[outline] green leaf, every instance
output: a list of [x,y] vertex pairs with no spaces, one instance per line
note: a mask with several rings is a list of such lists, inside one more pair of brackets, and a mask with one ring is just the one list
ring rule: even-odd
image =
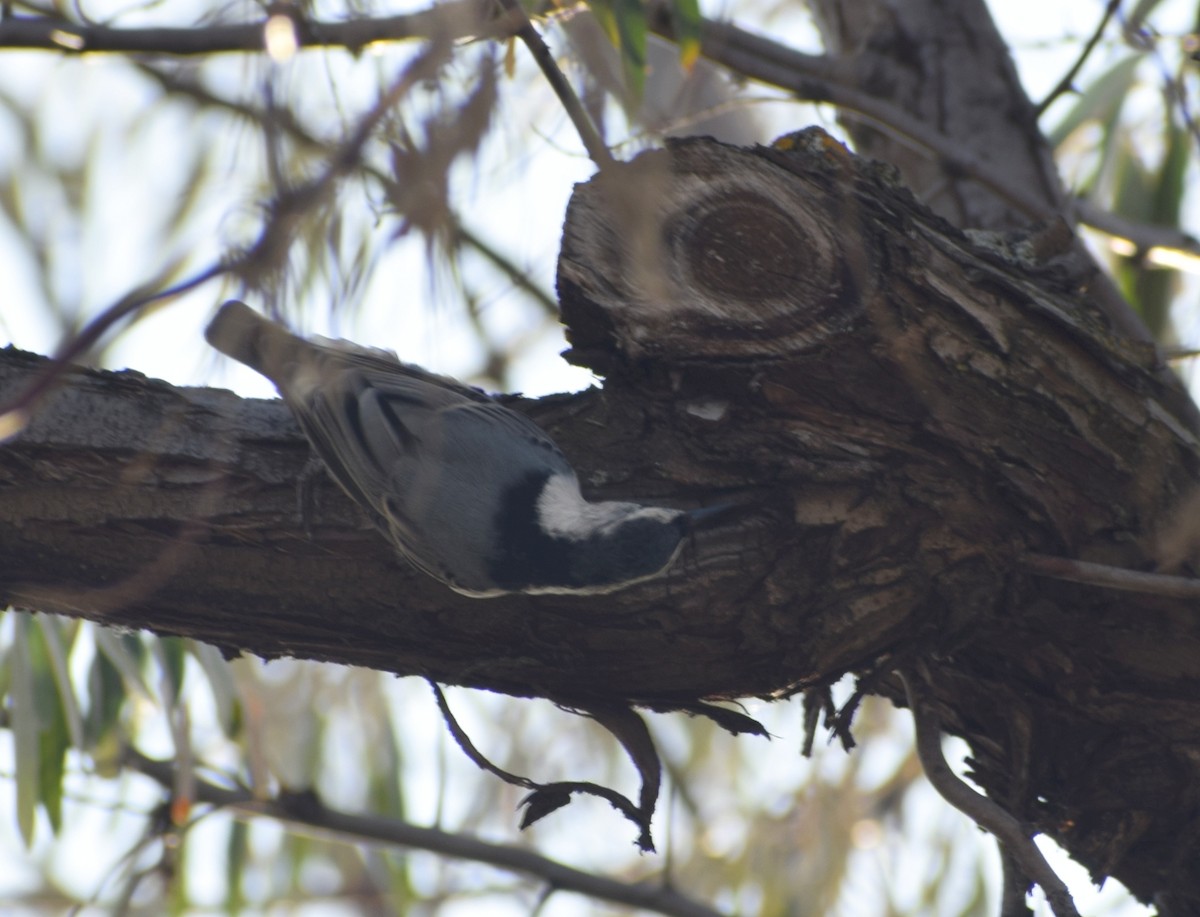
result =
[[15,746],[18,826],[26,845],[32,844],[36,827],[36,808],[40,803],[47,815],[55,832],[61,827],[61,808],[67,749],[70,745],[69,733],[43,626],[32,627],[30,615],[20,614],[14,618],[12,706],[12,728]]
[[10,653],[12,661],[11,708],[11,722],[15,752],[15,772],[17,823],[22,838],[27,847],[32,844],[36,822],[36,807],[39,794],[39,738],[40,726],[35,693],[35,678],[31,659],[29,615],[18,613],[14,619],[14,633]]
[[204,672],[212,692],[220,725],[227,737],[236,738],[242,728],[242,722],[240,698],[229,665],[218,650],[214,646],[196,641],[188,641],[188,648]]
[[54,833],[58,833],[62,826],[62,802],[67,753],[71,744],[66,720],[62,713],[62,704],[55,702],[51,704],[54,715],[44,727],[39,737],[39,801],[47,815]]
[[38,741],[38,802],[43,806],[56,833],[61,827],[61,807],[67,750],[70,745],[69,733],[49,648],[45,639],[46,627],[28,628],[28,646],[33,678],[34,700],[36,705],[39,726]]
[[[11,692],[12,670],[12,654],[11,649],[7,652],[0,653],[0,702]],[[0,623],[6,615],[12,615],[14,619],[19,613],[6,609],[0,611]]]
[[89,704],[85,721],[85,731],[87,743],[97,770],[102,775],[115,776],[117,759],[120,752],[123,738],[119,729],[120,714],[127,696],[124,679],[106,654],[97,651],[93,657],[87,680],[87,693]]
[[1192,158],[1192,136],[1167,115],[1166,148],[1152,197],[1149,217],[1155,225],[1179,228],[1181,203],[1185,192],[1187,171]]
[[690,71],[701,53],[702,19],[698,0],[670,0],[670,6],[676,39],[679,46],[680,60],[683,67]]
[[[1156,169],[1148,168],[1132,145],[1126,140],[1116,157],[1116,186],[1112,212],[1133,221],[1159,226],[1179,228],[1181,203],[1191,156],[1191,137],[1177,126],[1167,115],[1164,156]],[[1114,273],[1123,293],[1144,321],[1156,340],[1165,341],[1171,336],[1170,310],[1178,292],[1179,276],[1176,271],[1146,263],[1137,257],[1117,259]]]
[[183,638],[173,637],[157,637],[154,643],[154,654],[160,665],[166,685],[171,697],[163,699],[173,706],[177,705],[182,697],[186,651],[186,642]]
[[[80,749],[85,749],[85,738],[82,712],[70,679],[67,658],[68,652],[80,629],[77,621],[64,621],[50,615],[40,615],[37,619],[47,650],[59,699],[65,715],[67,728],[72,745]],[[68,636],[64,646],[64,633]]]
[[243,871],[247,862],[248,840],[248,826],[244,821],[236,820],[231,824],[225,859],[226,897],[223,908],[224,913],[232,915],[239,913],[245,904],[242,886]]
[[100,627],[95,629],[95,641],[98,650],[106,656],[121,676],[126,692],[136,694],[147,700],[151,699],[151,694],[145,682],[141,669],[145,653],[144,645],[135,637],[128,634],[122,635],[111,629]]
[[623,74],[634,106],[640,103],[643,94],[646,74],[648,28],[645,10],[640,0],[592,0],[591,6],[598,20],[620,53]]

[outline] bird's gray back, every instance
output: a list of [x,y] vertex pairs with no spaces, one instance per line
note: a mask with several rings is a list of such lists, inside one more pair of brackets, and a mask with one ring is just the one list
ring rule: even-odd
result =
[[353,498],[373,511],[374,522],[390,532],[409,559],[432,574],[466,590],[483,591],[489,581],[486,564],[495,548],[498,499],[512,486],[534,475],[574,475],[570,465],[547,434],[525,417],[497,403],[484,394],[383,356],[353,352],[323,361],[321,384],[306,387],[295,405],[301,423],[334,477]]

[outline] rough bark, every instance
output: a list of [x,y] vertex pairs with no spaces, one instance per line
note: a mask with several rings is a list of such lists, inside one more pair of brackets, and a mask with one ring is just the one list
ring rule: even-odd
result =
[[[1051,152],[1038,126],[1034,107],[1023,91],[1006,44],[997,31],[983,0],[920,0],[898,4],[884,0],[816,0],[813,4],[828,52],[852,63],[858,87],[890,102],[929,125],[932,130],[988,163],[988,171],[1012,186],[1029,189],[1056,207],[1066,198]],[[935,154],[848,113],[842,117],[859,153],[891,163],[899,169],[909,187],[937,212],[959,227],[1004,228],[1023,225],[1028,219],[969,176],[953,173]]]
[[[668,577],[603,597],[464,599],[402,566],[331,484],[319,482],[308,535],[297,514],[295,484],[308,452],[282,405],[201,389],[177,389],[130,374],[75,372],[17,441],[0,450],[0,600],[197,638],[237,651],[333,660],[558,701],[686,706],[705,698],[784,695],[852,671],[879,674],[877,690],[897,694],[885,672],[909,659],[929,661],[942,723],[972,743],[976,779],[1019,818],[1059,841],[1097,876],[1115,875],[1140,897],[1200,901],[1196,820],[1200,799],[1200,617],[1189,603],[1035,579],[1019,563],[1029,549],[1137,569],[1192,563],[1196,530],[1176,511],[1195,490],[1200,447],[1179,391],[1158,381],[1152,350],[1110,333],[1053,257],[1071,238],[1033,237],[1014,254],[980,246],[923,208],[882,169],[864,165],[817,130],[751,152],[696,139],[644,156],[576,190],[564,235],[559,289],[576,359],[607,375],[604,390],[520,405],[556,435],[592,493],[682,505],[738,501],[745,511],[697,538]],[[41,364],[10,350],[0,362],[0,392],[11,397]]]

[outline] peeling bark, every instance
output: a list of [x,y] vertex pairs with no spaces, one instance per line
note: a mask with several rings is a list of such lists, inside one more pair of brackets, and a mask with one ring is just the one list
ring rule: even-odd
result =
[[[194,637],[236,650],[343,662],[579,705],[633,701],[663,708],[714,698],[786,695],[854,671],[884,673],[905,660],[926,659],[934,679],[928,695],[945,727],[971,742],[976,780],[1018,819],[1056,839],[1097,876],[1114,875],[1141,897],[1200,901],[1196,820],[1200,804],[1200,617],[1187,602],[1034,579],[1019,564],[1025,550],[1139,569],[1194,563],[1195,531],[1175,512],[1195,490],[1200,454],[1190,402],[1158,379],[1153,349],[1113,334],[1054,256],[1073,242],[1047,233],[1008,253],[980,245],[926,210],[881,167],[865,165],[817,130],[768,148],[741,150],[706,140],[678,141],[579,186],[569,211],[560,263],[560,297],[576,360],[606,375],[604,390],[516,405],[549,429],[575,463],[589,494],[679,505],[737,501],[745,511],[697,538],[667,577],[603,597],[467,599],[404,567],[329,482],[320,481],[307,535],[296,511],[295,485],[308,451],[280,402],[242,401],[225,392],[174,388],[130,374],[77,372],[0,455],[0,598],[19,606]],[[0,392],[10,398],[41,364],[11,350],[0,361]],[[899,685],[882,676],[879,690],[898,697]]]

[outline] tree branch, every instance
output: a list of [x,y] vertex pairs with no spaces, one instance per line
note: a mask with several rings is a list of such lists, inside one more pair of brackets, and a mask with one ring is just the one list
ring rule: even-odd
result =
[[[65,53],[148,53],[178,56],[190,56],[229,52],[264,52],[264,20],[260,22],[187,27],[115,28],[95,23],[85,24],[47,17],[0,19],[0,47],[50,50]],[[520,22],[488,0],[449,0],[415,13],[378,18],[362,18],[336,22],[311,21],[299,17],[297,9],[292,7],[299,47],[341,47],[356,53],[370,43],[431,38],[503,37],[511,34]]]
[[[948,165],[982,184],[1006,202],[1036,220],[1048,220],[1062,214],[1039,197],[996,178],[995,169],[928,124],[885,101],[859,90],[852,80],[852,70],[843,60],[825,55],[805,54],[728,23],[705,20],[703,27],[702,55],[740,75],[791,91],[796,97],[819,103],[824,102],[865,115],[881,129],[939,156]],[[1200,241],[1177,229],[1139,224],[1110,213],[1083,198],[1075,198],[1066,214],[1104,233],[1130,241],[1140,249],[1161,248],[1175,250],[1200,258]],[[660,37],[675,40],[674,26],[664,3],[655,3],[651,10],[651,27]]]
[[1101,564],[1048,555],[1030,553],[1023,556],[1021,564],[1036,575],[1082,584],[1098,586],[1111,589],[1183,599],[1200,599],[1200,579],[1130,570]]
[[1176,227],[1152,225],[1138,222],[1104,209],[1088,199],[1080,197],[1075,199],[1073,207],[1081,222],[1106,235],[1128,241],[1137,251],[1146,252],[1156,249],[1163,249],[1184,254],[1192,263],[1191,270],[1200,272],[1200,240]]
[[612,165],[615,161],[576,93],[555,61],[547,45],[517,0],[498,0],[509,15],[517,19],[516,34],[528,48],[573,124],[589,156],[599,169],[603,169]]
[[1016,819],[990,798],[975,791],[956,775],[945,760],[941,746],[941,730],[935,713],[920,694],[915,675],[898,669],[897,674],[903,684],[909,707],[913,717],[918,755],[928,780],[945,800],[995,836],[1022,874],[1041,886],[1056,917],[1079,917],[1067,887],[1055,873]]
[[[246,814],[264,816],[333,833],[354,842],[375,842],[425,850],[446,856],[476,861],[539,879],[554,889],[570,891],[599,899],[675,917],[723,917],[720,912],[665,885],[622,882],[588,873],[516,846],[486,842],[475,837],[381,817],[356,815],[329,808],[311,795],[278,796],[260,800],[248,788],[224,788],[205,780],[195,781],[195,800]],[[172,763],[149,758],[132,749],[126,755],[126,765],[160,783],[169,793],[175,784]]]
[[1103,35],[1108,23],[1120,4],[1120,0],[1109,0],[1096,29],[1085,45],[1076,61],[1058,83],[1035,108],[1035,114],[1039,118],[1054,101],[1062,94],[1072,89],[1073,81]]
[[[788,90],[798,98],[829,103],[861,115],[902,142],[915,144],[939,156],[946,170],[966,175],[1018,212],[1040,223],[1062,218],[1073,225],[1078,216],[1068,198],[1053,202],[1023,186],[1000,178],[994,164],[970,151],[929,123],[859,88],[851,75],[848,60],[804,54],[730,24],[702,20],[701,54],[740,75]],[[1151,334],[1108,276],[1096,270],[1090,293],[1095,304],[1120,331],[1133,339],[1153,343]],[[675,31],[667,2],[655,0],[649,8],[650,28],[661,36],[675,41]],[[1160,378],[1168,381],[1172,378],[1165,370]]]

